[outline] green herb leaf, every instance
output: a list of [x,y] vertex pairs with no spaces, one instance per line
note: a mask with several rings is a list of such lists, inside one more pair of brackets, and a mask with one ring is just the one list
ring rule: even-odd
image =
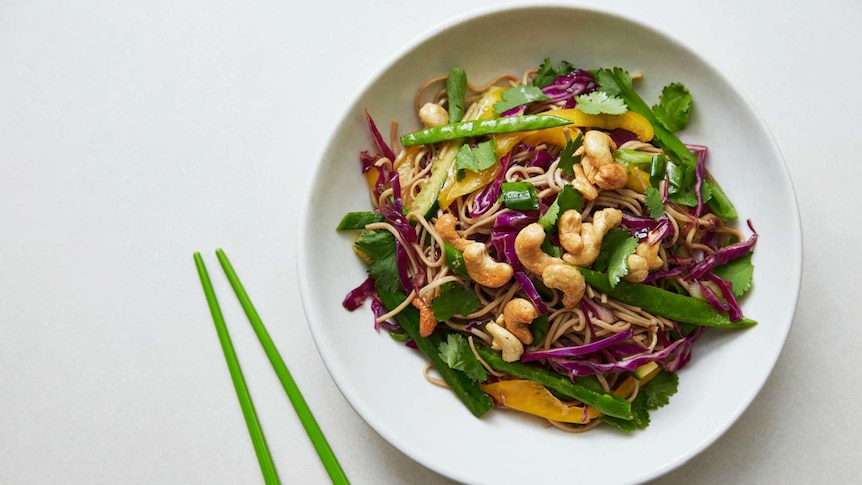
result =
[[465,71],[459,67],[451,68],[447,78],[446,85],[448,104],[448,109],[449,123],[460,122],[464,114],[464,102],[466,93],[467,79]]
[[632,81],[628,73],[623,69],[618,67],[607,69],[599,69],[595,74],[596,80],[600,90],[611,96],[620,96],[625,90],[632,91]]
[[472,148],[466,144],[462,145],[457,152],[455,164],[458,171],[458,179],[463,178],[463,170],[469,170],[476,173],[489,168],[497,162],[496,155],[492,141],[487,141],[478,144],[476,148]]
[[561,215],[568,210],[574,209],[581,213],[584,207],[584,199],[582,194],[570,184],[566,184],[556,200],[558,202]]
[[484,382],[487,378],[487,373],[484,368],[472,352],[469,346],[469,343],[462,335],[453,333],[448,335],[447,340],[439,344],[438,352],[440,357],[449,367],[463,372],[474,382]]
[[543,62],[539,68],[535,77],[533,80],[533,85],[540,88],[544,87],[553,83],[558,77],[566,75],[575,70],[575,67],[567,61],[562,61],[559,68],[554,68],[550,58],[545,58]]
[[598,271],[607,271],[608,275],[608,279],[612,288],[616,286],[620,279],[627,274],[629,270],[627,262],[628,256],[632,254],[637,247],[638,243],[637,239],[631,237],[627,231],[621,228],[616,228],[606,234],[602,244],[599,255],[594,264],[594,268]]
[[583,138],[579,132],[576,137],[576,138],[569,140],[561,152],[558,165],[563,172],[564,173],[569,176],[574,176],[573,166],[581,161],[582,156],[573,156],[576,150],[581,147]]
[[440,293],[437,297],[433,299],[431,307],[437,320],[442,322],[450,319],[455,315],[466,315],[476,311],[479,307],[479,301],[476,295],[471,289],[453,282],[443,284],[440,288]]
[[604,422],[611,424],[626,432],[632,432],[638,429],[646,429],[650,423],[649,411],[657,409],[669,403],[669,397],[677,392],[678,384],[678,376],[674,373],[667,371],[662,371],[640,388],[637,395],[630,405],[634,417],[631,421],[605,416],[600,419]]
[[496,102],[493,106],[494,111],[497,115],[503,113],[513,108],[536,101],[541,101],[551,99],[543,93],[539,87],[527,85],[520,85],[503,91],[502,95],[502,101]]
[[355,249],[368,263],[367,273],[374,279],[377,284],[387,291],[400,291],[401,289],[397,271],[395,237],[388,231],[382,230],[364,231],[353,245]]
[[734,296],[740,297],[751,288],[753,276],[754,267],[751,261],[752,257],[752,252],[713,269],[713,274],[731,283]]
[[672,132],[676,132],[683,129],[687,124],[692,106],[692,97],[688,90],[680,83],[673,83],[664,87],[660,96],[660,103],[652,107],[655,116],[665,128]]
[[616,95],[610,96],[606,93],[602,91],[593,91],[593,92],[576,96],[577,108],[584,113],[593,115],[604,114],[621,115],[628,111],[628,108],[623,100]]
[[659,191],[653,187],[648,187],[645,191],[646,198],[645,199],[645,203],[653,219],[659,219],[665,215],[664,207],[662,197]]

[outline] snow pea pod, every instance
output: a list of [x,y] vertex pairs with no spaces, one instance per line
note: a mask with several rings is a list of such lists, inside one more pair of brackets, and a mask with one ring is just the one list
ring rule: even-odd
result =
[[756,321],[744,317],[733,322],[727,314],[718,312],[706,301],[678,294],[653,286],[620,281],[615,287],[611,287],[607,274],[579,267],[580,271],[584,277],[587,284],[595,289],[627,304],[639,307],[648,312],[681,322],[702,326],[726,328],[742,328],[756,325]]
[[553,116],[537,114],[535,115],[526,115],[470,121],[462,121],[439,126],[430,127],[411,133],[403,135],[400,139],[402,146],[411,146],[435,143],[443,141],[487,135],[544,129],[571,124],[569,120]]

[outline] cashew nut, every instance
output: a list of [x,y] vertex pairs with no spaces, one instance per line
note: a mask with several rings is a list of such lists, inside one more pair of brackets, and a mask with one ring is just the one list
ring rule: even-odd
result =
[[534,319],[538,317],[538,311],[530,301],[520,298],[516,298],[509,301],[505,306],[503,312],[503,319],[505,324],[505,328],[518,338],[518,340],[524,344],[528,345],[533,342],[533,336],[528,326]]
[[568,210],[559,218],[558,225],[559,234],[561,245],[568,251],[562,256],[565,262],[578,266],[586,267],[591,265],[598,256],[604,236],[622,221],[622,214],[618,209],[607,208],[593,213],[592,223],[582,223],[580,213],[574,210]]
[[484,286],[491,288],[498,288],[504,285],[510,281],[514,273],[513,269],[509,264],[494,260],[488,253],[487,247],[483,244],[478,242],[472,242],[467,244],[463,251],[463,256],[466,270],[471,279]]
[[420,313],[420,335],[423,337],[427,337],[433,332],[437,325],[437,321],[433,311],[427,304],[422,297],[416,296],[411,303],[414,307],[418,309]]
[[457,233],[455,228],[457,224],[457,219],[454,215],[447,213],[439,217],[435,223],[435,231],[442,239],[457,249],[463,252],[468,245],[472,242],[462,237]]
[[584,294],[586,287],[585,279],[581,273],[576,267],[565,264],[556,264],[547,267],[542,274],[542,280],[547,287],[560,290],[563,294],[562,302],[565,308],[574,308],[581,300]]
[[575,177],[571,181],[571,185],[583,195],[584,199],[589,200],[595,200],[598,196],[598,191],[594,185],[588,180],[581,164],[575,164],[573,167]]
[[523,345],[511,332],[494,322],[490,322],[485,326],[485,330],[493,336],[492,349],[497,350],[502,350],[502,357],[505,362],[514,362],[519,360],[524,351]]
[[616,145],[608,135],[598,130],[590,130],[585,133],[582,147],[574,155],[583,155],[581,162],[587,179],[601,188],[611,190],[622,188],[627,183],[627,171],[624,166],[614,161],[613,155]]
[[449,121],[448,113],[440,104],[430,103],[430,102],[423,105],[420,109],[418,114],[421,122],[427,127],[439,126],[447,124]]
[[542,251],[541,246],[545,238],[545,232],[541,225],[537,223],[532,223],[521,230],[516,237],[515,242],[515,251],[520,261],[526,269],[540,276],[547,266],[554,264],[560,264],[563,260],[551,256]]
[[623,278],[627,281],[634,282],[642,282],[648,276],[649,272],[657,269],[663,266],[664,262],[659,255],[660,244],[650,245],[647,241],[639,242],[636,252],[628,257],[627,262],[629,269],[629,273]]

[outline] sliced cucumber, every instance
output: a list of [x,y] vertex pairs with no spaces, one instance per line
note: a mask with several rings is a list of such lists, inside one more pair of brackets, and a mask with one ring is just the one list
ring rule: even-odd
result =
[[450,142],[446,147],[442,157],[432,159],[431,173],[423,188],[413,200],[410,210],[421,214],[426,218],[432,217],[438,206],[437,202],[440,192],[448,177],[448,174],[455,161],[456,155],[458,150],[463,143],[462,141]]

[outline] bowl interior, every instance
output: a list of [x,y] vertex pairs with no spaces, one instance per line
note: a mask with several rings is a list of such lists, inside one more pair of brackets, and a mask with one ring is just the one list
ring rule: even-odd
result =
[[[795,197],[785,166],[769,132],[748,103],[718,70],[672,39],[645,26],[606,12],[564,7],[529,7],[485,13],[449,24],[407,49],[377,76],[346,111],[322,155],[305,203],[298,255],[300,286],[307,319],[322,357],[337,386],[361,417],[388,441],[415,460],[454,479],[474,483],[512,483],[525,480],[547,481],[564,476],[620,482],[646,480],[671,470],[710,444],[734,422],[759,391],[779,355],[793,316],[801,274],[801,233]],[[449,391],[431,385],[421,376],[426,362],[420,355],[372,328],[373,317],[368,307],[349,313],[340,306],[344,295],[366,277],[364,267],[350,248],[355,235],[333,230],[344,212],[369,209],[370,203],[359,171],[358,152],[373,147],[362,112],[366,107],[385,133],[390,119],[399,119],[401,133],[420,127],[412,107],[415,90],[427,79],[447,72],[454,64],[463,67],[472,83],[484,83],[503,71],[519,73],[539,65],[545,56],[587,68],[618,66],[645,74],[635,87],[647,101],[654,104],[663,85],[679,80],[693,93],[695,106],[688,128],[679,135],[686,142],[709,146],[708,166],[736,205],[742,219],[751,218],[760,235],[754,258],[756,283],[743,302],[744,313],[760,322],[746,331],[710,331],[695,345],[692,362],[680,372],[680,388],[668,406],[651,413],[652,425],[646,430],[627,435],[604,426],[579,437],[543,427],[540,421],[498,409],[480,420],[473,417]]]

